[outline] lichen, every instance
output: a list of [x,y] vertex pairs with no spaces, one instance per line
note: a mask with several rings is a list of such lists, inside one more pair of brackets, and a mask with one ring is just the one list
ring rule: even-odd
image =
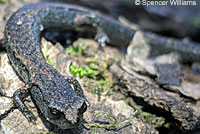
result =
[[89,111],[93,113],[94,113],[95,117],[95,120],[101,116],[105,116],[111,119],[113,121],[111,123],[107,124],[93,123],[85,123],[84,126],[89,129],[89,128],[94,127],[103,128],[108,129],[115,128],[117,121],[113,115],[107,112],[99,111]]

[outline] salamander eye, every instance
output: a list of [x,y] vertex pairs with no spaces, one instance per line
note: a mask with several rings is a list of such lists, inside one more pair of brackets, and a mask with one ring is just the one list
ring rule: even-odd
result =
[[54,109],[50,109],[50,111],[53,115],[57,116],[61,114],[61,112],[56,109],[52,108]]
[[50,108],[50,113],[49,117],[52,119],[57,119],[62,118],[63,114],[62,112],[54,108]]

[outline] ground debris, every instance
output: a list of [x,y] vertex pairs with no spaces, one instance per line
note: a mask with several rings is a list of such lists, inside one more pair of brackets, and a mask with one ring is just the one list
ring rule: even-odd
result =
[[172,52],[176,52],[179,56],[179,60],[183,62],[198,62],[200,59],[200,48],[199,44],[186,39],[180,40],[179,40],[175,38],[165,37],[154,33],[139,31],[137,31],[134,36],[130,47],[132,47],[132,52],[131,56],[141,57],[146,58],[144,57],[154,56],[162,54],[166,54]]
[[[158,35],[147,33],[141,31],[137,31],[135,35],[131,44],[128,46],[127,51],[126,59],[122,66],[127,71],[133,71],[146,76],[149,76],[150,79],[158,85],[161,86],[167,90],[178,93],[184,96],[186,96],[195,100],[200,100],[199,80],[200,76],[198,62],[197,63],[194,61],[198,61],[198,52],[200,47],[195,42],[194,44],[188,40],[176,40],[172,38],[164,38]],[[192,65],[185,64],[188,62],[192,62]]]
[[[3,134],[7,133],[12,134],[16,133],[45,134],[81,133],[86,134],[138,134],[157,134],[160,127],[164,126],[168,133],[172,130],[163,121],[169,117],[174,123],[173,125],[183,133],[191,130],[200,129],[200,114],[198,108],[200,97],[200,87],[199,80],[200,76],[198,75],[199,71],[197,64],[193,64],[192,66],[196,73],[191,72],[191,69],[187,70],[187,68],[178,61],[199,61],[199,47],[196,49],[187,49],[189,43],[195,46],[197,46],[186,39],[178,42],[170,38],[166,39],[154,34],[138,31],[134,37],[132,46],[129,46],[127,59],[124,61],[125,56],[116,49],[109,47],[100,48],[98,43],[92,40],[86,39],[80,39],[73,44],[73,48],[65,49],[62,45],[58,43],[54,46],[49,42],[42,38],[43,52],[48,63],[58,70],[63,76],[75,75],[84,89],[84,93],[87,99],[90,103],[90,106],[84,115],[84,124],[78,128],[69,130],[61,130],[45,121],[43,121],[42,116],[30,99],[26,102],[29,108],[33,111],[37,118],[37,123],[34,125],[28,122],[21,113],[20,111],[12,109],[13,104],[11,98],[15,90],[24,86],[23,82],[19,80],[9,63],[6,53],[0,53],[0,114],[6,113],[0,122],[0,133]],[[26,3],[31,3],[39,0],[10,1],[5,4],[0,4],[0,12],[2,12],[0,19],[1,24],[0,29],[0,51],[5,49],[3,40],[3,33],[4,25],[11,14],[17,9]],[[147,112],[142,109],[147,105],[153,109],[151,113]],[[139,67],[129,63],[137,56],[137,64]],[[136,104],[135,97],[141,101],[140,105]],[[140,29],[141,27],[137,25],[132,25],[134,29]],[[158,117],[157,113],[161,111],[164,117]],[[109,4],[105,4],[107,8],[113,10]],[[169,53],[175,48],[178,52]],[[133,54],[129,51],[133,48],[135,49]],[[181,32],[177,30],[178,33],[182,33],[183,29],[181,25]],[[183,49],[179,49],[181,45],[185,45]],[[134,71],[130,73],[129,66]],[[116,3],[109,1],[108,2],[115,5]],[[97,5],[102,4],[99,0]],[[168,49],[164,49],[167,45]],[[83,47],[88,44],[88,47]],[[180,94],[185,95],[180,97]],[[94,3],[97,1],[91,1]],[[132,24],[126,24],[130,26]]]
[[169,96],[163,91],[163,89],[156,86],[152,84],[148,83],[141,79],[124,71],[121,67],[116,64],[113,64],[110,68],[110,70],[118,80],[119,84],[124,86],[121,86],[121,91],[126,93],[130,92],[135,95],[134,96],[142,98],[145,102],[152,106],[155,106],[165,110],[167,112],[171,113],[171,114],[174,118],[175,119],[181,122],[181,127],[182,127],[186,130],[193,130],[199,128],[198,124],[200,123],[199,116],[200,114],[195,111],[192,107],[181,101],[176,99],[176,98]]
[[[112,93],[112,95],[101,94],[101,98],[99,101],[97,95],[92,93],[92,88],[87,85],[89,78],[95,78],[90,76],[83,76],[82,78],[78,78],[84,90],[85,95],[90,104],[90,106],[84,114],[85,123],[80,127],[75,129],[65,130],[61,130],[51,124],[47,121],[43,117],[32,102],[30,97],[26,103],[28,106],[34,113],[37,118],[36,125],[28,122],[18,109],[10,112],[6,117],[1,120],[2,133],[30,133],[34,134],[39,133],[55,133],[62,134],[68,132],[73,133],[77,133],[90,134],[95,132],[99,134],[108,134],[125,133],[138,134],[142,133],[147,134],[157,134],[158,132],[155,128],[155,126],[144,122],[139,118],[135,116],[136,111],[129,106],[124,102],[122,94],[120,99],[112,99],[116,96],[120,96],[119,93]],[[83,62],[83,55],[78,58],[76,56],[67,54],[66,49],[64,48],[58,43],[54,46],[43,38],[41,39],[42,45],[42,50],[47,61],[50,64],[58,70],[62,75],[67,76],[72,75],[69,68],[72,63],[75,65],[82,65],[83,67],[87,67]],[[1,71],[4,73],[1,73],[0,80],[5,80],[1,82],[3,83],[0,89],[8,97],[0,97],[0,101],[1,101],[3,105],[0,105],[0,110],[1,114],[8,110],[13,106],[11,97],[14,91],[24,86],[23,82],[19,80],[9,63],[5,52],[0,56],[1,62]],[[102,52],[96,54],[102,59],[97,62],[102,67],[101,74],[108,71],[108,65],[110,65],[110,60],[105,62],[105,58]],[[90,54],[96,50],[98,50],[98,44],[92,40],[87,40],[81,39],[76,42],[79,44],[90,44],[91,46],[89,51],[91,52]],[[103,119],[107,119],[107,115],[103,114],[97,118],[93,118],[93,113],[89,111],[94,111],[102,113],[107,113],[108,111],[110,117],[107,122],[106,120],[100,120]],[[108,77],[105,73],[106,82],[104,82],[105,86],[111,86]],[[84,124],[89,124],[98,123],[95,125],[91,125],[89,129],[84,128]],[[16,81],[10,84],[7,83],[12,80]],[[113,127],[108,127],[109,121]],[[112,124],[113,119],[116,120],[116,123]],[[111,49],[107,50],[104,50],[109,53]],[[2,98],[9,100],[9,105],[6,100]],[[91,48],[95,48],[93,51]],[[89,84],[92,84],[91,80]],[[95,82],[95,80],[92,81]]]

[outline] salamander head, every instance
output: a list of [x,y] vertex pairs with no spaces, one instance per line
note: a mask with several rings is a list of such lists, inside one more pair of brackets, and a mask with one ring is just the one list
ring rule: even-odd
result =
[[[35,75],[35,79],[34,83],[37,84],[36,90],[35,88],[31,88],[31,92],[32,96],[41,112],[45,118],[53,124],[57,126],[62,129],[67,129],[74,128],[80,125],[83,119],[83,113],[86,111],[87,107],[87,102],[85,98],[78,94],[79,93],[77,89],[73,89],[72,87],[64,77],[60,75],[57,71],[52,68],[47,68],[51,66],[45,66],[46,72],[43,69],[42,72],[38,72],[39,76]],[[36,78],[40,78],[39,80]]]
[[78,96],[74,97],[73,98],[73,102],[69,103],[70,102],[66,103],[67,102],[60,100],[62,99],[53,99],[49,105],[48,106],[48,113],[45,115],[47,119],[48,120],[55,125],[62,129],[67,129],[74,128],[80,125],[83,119],[83,114],[86,110],[87,109],[87,105],[85,99]]

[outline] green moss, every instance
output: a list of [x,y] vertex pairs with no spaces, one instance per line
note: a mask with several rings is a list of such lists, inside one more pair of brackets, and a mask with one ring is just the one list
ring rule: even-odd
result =
[[119,56],[115,56],[116,61],[120,63],[122,61],[122,57]]
[[95,59],[98,59],[99,58],[98,54],[94,53],[90,55]]
[[96,78],[95,72],[96,71],[90,68],[89,69],[85,69],[81,66],[75,67],[77,66],[70,65],[70,72],[73,76],[81,78],[85,76],[88,77],[94,77],[92,78],[96,80],[92,81],[96,84],[95,85],[93,89],[91,91],[92,93],[97,95],[98,96],[98,100],[100,101],[102,93],[103,92],[105,91],[106,87],[103,85],[105,85],[105,81],[104,79],[100,79]]
[[91,132],[90,134],[99,134],[99,132],[93,131],[95,132]]
[[89,62],[87,63],[89,68],[96,70],[100,70],[100,67],[98,63],[96,62],[97,63],[93,62]]
[[4,3],[8,2],[8,0],[0,0],[0,3]]
[[52,62],[49,58],[49,55],[46,54],[46,50],[43,48],[42,47],[42,52],[45,58],[46,62],[50,65],[55,68]]
[[129,125],[127,124],[132,124],[134,123],[139,130],[141,129],[140,126],[140,121],[131,119],[127,119],[119,122],[117,122],[117,119],[111,114],[107,112],[95,110],[92,110],[89,112],[94,113],[95,119],[93,120],[97,120],[99,117],[110,118],[111,120],[110,122],[105,124],[101,123],[102,124],[98,123],[85,123],[84,126],[89,129],[89,128],[94,127],[98,128],[111,129],[117,129],[124,128],[122,127]]
[[129,105],[135,110],[137,115],[141,117],[144,122],[155,125],[157,127],[161,127],[165,125],[165,118],[156,116],[157,115],[152,114],[148,112],[144,112],[143,110],[143,106],[139,105],[138,106],[136,102],[135,104],[135,102],[131,97],[127,97],[126,99],[125,97],[125,102]]
[[45,57],[45,58],[48,64],[52,66],[53,66],[53,62],[52,64],[51,60],[49,60],[49,55],[48,55],[46,56]]
[[67,48],[66,49],[67,54],[82,55],[83,55],[84,50],[88,47],[84,44],[81,43],[77,45],[78,46],[72,47],[74,46]]
[[166,128],[170,128],[171,123],[170,125],[170,123],[167,123],[163,126]]
[[92,93],[97,95],[98,97],[98,101],[100,101],[101,97],[103,91],[102,86],[99,82],[98,85],[97,83],[92,91],[91,90]]
[[157,116],[147,112],[143,112],[141,113],[142,117],[142,120],[148,123],[155,125],[156,127],[160,127],[164,125],[165,123],[165,119],[162,117],[157,117]]
[[55,134],[57,133],[51,132],[42,132],[39,134]]
[[87,45],[87,44],[80,43],[76,46],[73,46],[69,48],[65,49],[68,54],[71,54],[78,57],[83,62],[85,66],[84,67],[80,66],[70,65],[69,70],[72,75],[76,77],[82,78],[83,77],[87,77],[90,82],[91,87],[87,87],[92,90],[91,91],[92,93],[97,95],[98,97],[99,102],[100,100],[102,95],[111,93],[111,88],[113,85],[112,77],[107,68],[108,68],[108,63],[109,57],[108,55],[104,58],[95,53],[91,53],[87,51],[88,46]]
[[89,68],[90,69],[85,69],[81,66],[75,67],[77,66],[70,65],[69,69],[71,74],[76,77],[78,77],[83,78],[81,77],[86,76],[90,77],[94,76],[94,70]]

